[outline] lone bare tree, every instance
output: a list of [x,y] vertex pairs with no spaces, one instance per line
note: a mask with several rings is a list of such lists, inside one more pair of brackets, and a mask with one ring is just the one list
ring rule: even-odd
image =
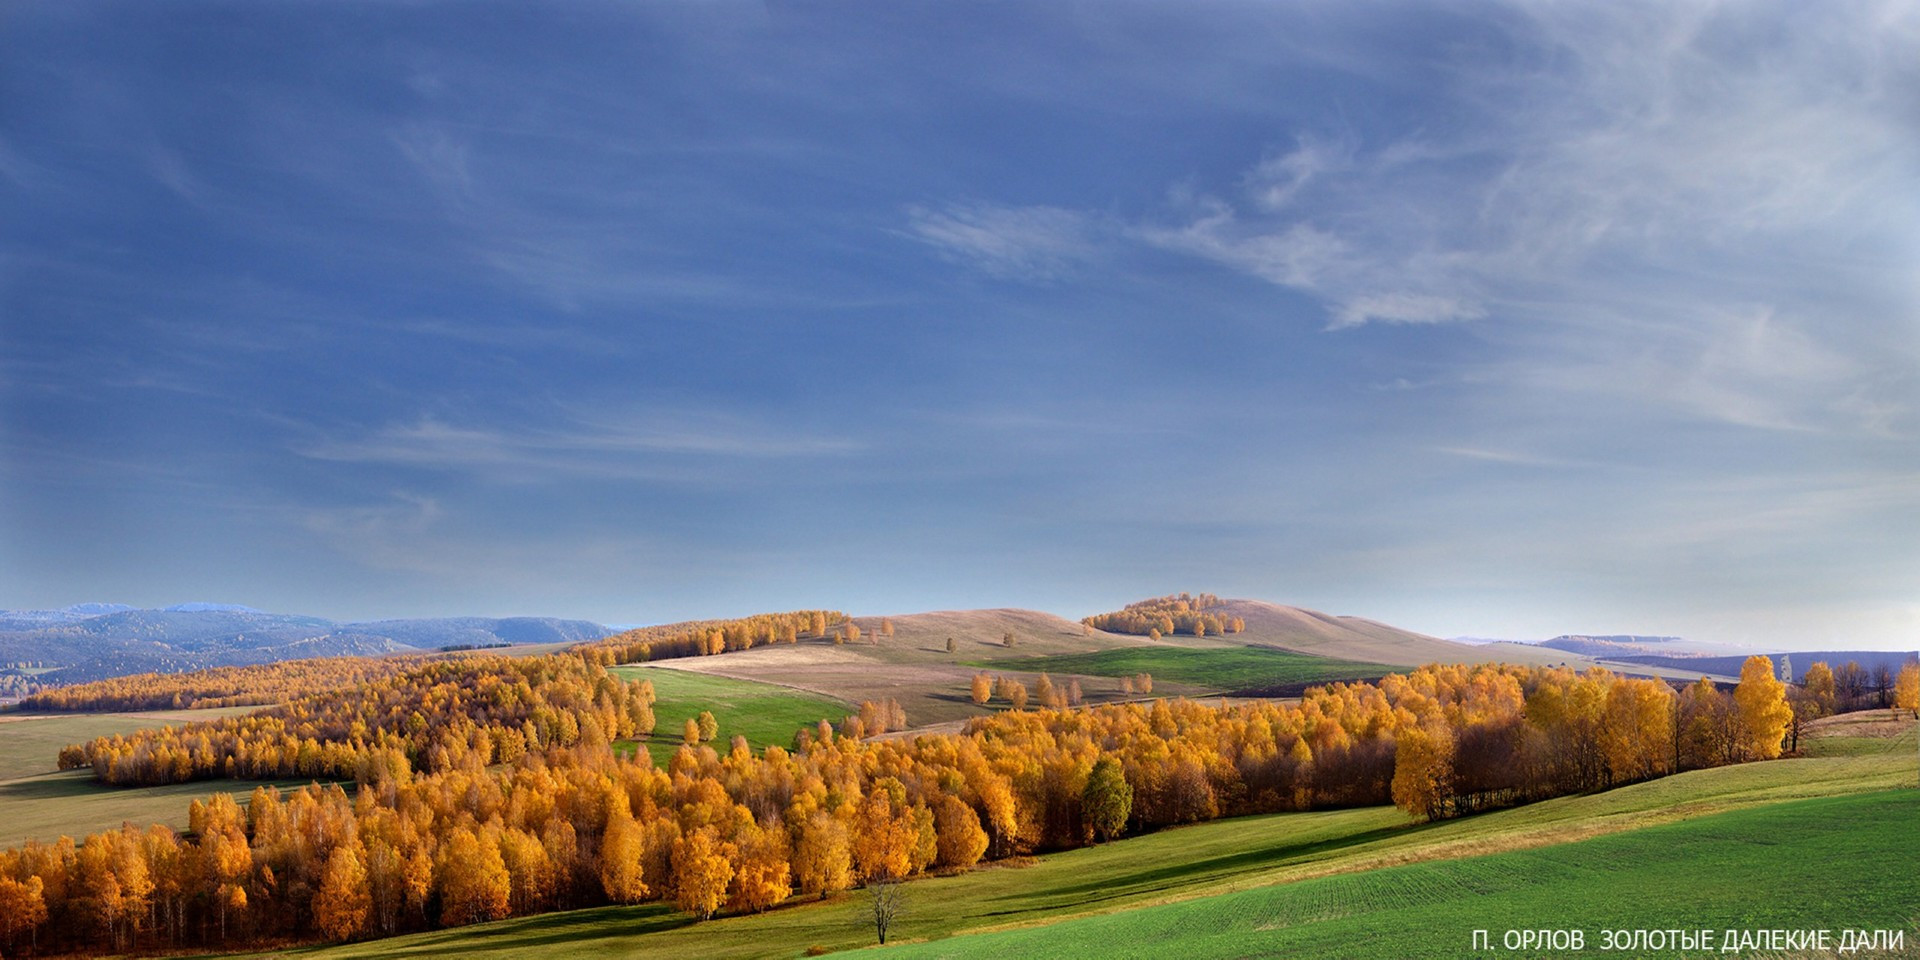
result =
[[870,899],[870,914],[880,945],[886,945],[889,929],[903,912],[905,896],[903,885],[898,879],[886,876],[876,876],[868,881],[866,886]]

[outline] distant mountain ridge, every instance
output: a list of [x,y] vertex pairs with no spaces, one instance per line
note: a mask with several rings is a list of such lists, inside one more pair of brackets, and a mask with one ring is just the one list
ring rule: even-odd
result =
[[1609,635],[1564,635],[1529,644],[1599,659],[1625,659],[1644,656],[1674,658],[1714,656],[1731,656],[1740,650],[1736,646],[1695,641],[1675,636]]
[[[1849,662],[1856,663],[1869,673],[1881,668],[1896,674],[1906,662],[1920,659],[1920,651],[1860,651],[1829,650],[1825,651],[1781,651],[1765,654],[1773,666],[1776,677],[1782,677],[1782,659],[1790,662],[1793,679],[1803,678],[1813,663],[1823,662],[1836,671]],[[1743,656],[1723,657],[1693,657],[1681,658],[1649,656],[1619,658],[1625,662],[1672,669],[1699,670],[1704,673],[1738,676],[1747,658]]]
[[455,646],[482,647],[509,644],[575,643],[614,632],[594,622],[540,617],[456,617],[343,622],[317,617],[265,612],[239,605],[193,602],[153,610],[119,604],[89,603],[56,610],[0,610],[0,668],[32,664],[35,682],[48,686],[144,672],[170,672],[314,657],[387,655]]

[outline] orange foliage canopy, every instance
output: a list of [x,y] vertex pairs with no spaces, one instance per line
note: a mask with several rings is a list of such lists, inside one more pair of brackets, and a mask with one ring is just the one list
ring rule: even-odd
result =
[[[1441,816],[1671,772],[1695,722],[1732,701],[1709,685],[1677,701],[1663,685],[1606,673],[1495,666],[1432,666],[1370,684],[1337,684],[1309,691],[1296,706],[1271,702],[1208,705],[1180,700],[1001,713],[972,720],[961,733],[867,740],[807,731],[794,751],[683,747],[665,769],[614,754],[607,741],[651,696],[577,656],[513,661],[476,658],[370,684],[363,691],[253,715],[261,730],[325,732],[349,756],[369,750],[393,762],[350,793],[342,785],[255,791],[244,812],[227,794],[192,806],[188,834],[131,828],[0,853],[0,951],[36,940],[43,950],[164,951],[373,936],[609,902],[667,899],[696,914],[767,910],[794,895],[823,895],[863,882],[893,879],[1219,816],[1397,801],[1422,816]],[[176,730],[123,757],[118,744],[96,749],[108,769],[145,770],[165,746],[256,762],[273,737],[249,741],[240,727]],[[496,736],[531,725],[517,756],[503,756]],[[562,716],[577,716],[573,738],[561,737]]]

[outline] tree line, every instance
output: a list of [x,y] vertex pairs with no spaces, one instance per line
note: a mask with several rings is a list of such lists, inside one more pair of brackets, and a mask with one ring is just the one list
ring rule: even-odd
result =
[[851,630],[853,640],[858,638],[858,629],[844,612],[829,610],[806,610],[781,613],[760,614],[744,618],[639,628],[571,648],[603,665],[623,664],[718,654],[778,643],[794,644],[803,638],[827,638],[831,629],[844,639]]
[[1920,663],[1910,659],[1896,672],[1883,663],[1868,670],[1856,661],[1848,661],[1837,669],[1824,662],[1817,661],[1810,665],[1802,678],[1799,690],[1806,702],[1802,709],[1815,717],[1867,709],[1897,707],[1904,684],[1920,682]]
[[425,661],[419,657],[333,657],[215,668],[179,673],[148,673],[124,676],[43,690],[21,700],[21,709],[55,712],[78,711],[191,709],[280,703],[321,691],[346,689],[413,669]]
[[60,769],[91,767],[97,780],[115,786],[149,786],[216,778],[263,779],[310,778],[375,782],[454,767],[470,754],[483,764],[508,763],[548,747],[629,737],[651,732],[655,723],[651,682],[626,682],[588,659],[566,653],[537,657],[470,656],[419,663],[405,673],[380,677],[354,687],[310,694],[281,705],[241,715],[104,737],[60,751]]

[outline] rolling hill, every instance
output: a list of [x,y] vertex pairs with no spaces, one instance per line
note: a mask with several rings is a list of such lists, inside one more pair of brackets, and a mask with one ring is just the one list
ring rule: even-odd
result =
[[1248,599],[1227,599],[1206,611],[1244,620],[1244,632],[1224,638],[1230,642],[1270,646],[1324,657],[1410,667],[1435,662],[1509,662],[1527,664],[1552,664],[1585,660],[1559,651],[1543,651],[1516,644],[1470,645],[1436,638],[1361,617],[1331,615],[1313,610]]
[[[1071,673],[1076,656],[1141,650],[1160,662],[1182,650],[1221,653],[1252,648],[1306,655],[1332,678],[1375,676],[1386,669],[1442,662],[1593,665],[1584,657],[1522,644],[1468,645],[1442,640],[1360,617],[1338,617],[1306,609],[1250,600],[1226,600],[1206,611],[1244,619],[1245,631],[1218,638],[1173,634],[1159,640],[1095,629],[1050,613],[1009,607],[852,618],[863,636],[852,644],[808,639],[795,646],[775,645],[721,655],[664,661],[661,666],[781,685],[852,701],[897,698],[905,705],[912,725],[951,722],[986,713],[965,695],[972,675],[982,668],[997,672],[1054,672],[1055,679],[1078,678],[1088,699],[1098,701],[1125,697],[1117,671],[1090,666]],[[1240,668],[1209,677],[1204,654],[1190,671],[1162,669],[1156,677],[1156,694],[1204,696],[1275,687],[1300,679],[1287,673],[1300,665],[1275,663],[1276,675],[1270,683],[1252,682]],[[1327,660],[1353,665],[1346,669],[1327,668]]]

